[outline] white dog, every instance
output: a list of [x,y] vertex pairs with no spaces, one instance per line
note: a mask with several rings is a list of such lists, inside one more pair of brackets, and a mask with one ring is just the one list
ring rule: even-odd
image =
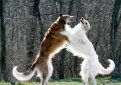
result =
[[77,56],[84,58],[84,62],[83,60],[81,67],[81,71],[80,74],[83,80],[85,85],[88,85],[88,79],[91,78],[93,85],[97,85],[96,82],[95,77],[97,74],[101,74],[104,75],[109,74],[113,71],[115,67],[115,63],[112,60],[108,59],[108,60],[110,64],[108,68],[104,68],[100,63],[98,59],[98,55],[97,55],[92,43],[91,43],[86,34],[87,31],[90,30],[90,25],[88,21],[83,18],[81,18],[80,23],[77,25],[72,29],[71,28],[67,26],[66,29],[67,31],[68,29],[68,33],[62,33],[64,34],[68,36],[69,36],[69,42],[67,46],[67,49],[72,53]]

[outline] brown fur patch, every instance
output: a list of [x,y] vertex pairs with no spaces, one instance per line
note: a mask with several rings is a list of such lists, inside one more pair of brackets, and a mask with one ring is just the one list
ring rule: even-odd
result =
[[62,17],[59,17],[50,27],[47,32],[46,32],[43,40],[41,44],[41,48],[39,54],[39,55],[35,60],[31,68],[32,70],[36,65],[37,64],[44,64],[49,58],[50,54],[51,54],[62,45],[63,45],[65,41],[69,41],[68,40],[67,36],[61,34],[62,31],[63,33],[64,29],[65,21],[60,18]]

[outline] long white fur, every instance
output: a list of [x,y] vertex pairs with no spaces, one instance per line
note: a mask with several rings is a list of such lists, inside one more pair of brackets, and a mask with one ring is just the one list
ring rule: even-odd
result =
[[[17,79],[21,81],[25,81],[30,80],[35,73],[36,71],[37,73],[37,77],[39,77],[42,81],[42,77],[40,76],[42,76],[41,72],[37,66],[36,66],[34,70],[29,73],[28,75],[24,75],[23,73],[17,71],[18,66],[14,66],[12,72],[13,76]],[[52,64],[51,59],[49,59],[47,65],[48,63],[48,71],[49,69],[48,74],[47,81],[48,79],[49,78],[50,78],[53,72],[53,68]]]
[[[40,77],[41,79],[41,73],[39,69],[38,67],[37,69],[37,65],[33,71],[31,69],[31,71],[28,75],[24,75],[24,73],[20,72],[17,71],[18,66],[14,66],[12,72],[13,75],[17,80],[22,81],[26,81],[31,79],[35,73],[36,71],[37,73],[37,77]],[[39,57],[39,52],[38,55],[36,57]],[[36,58],[36,59],[37,59],[38,58]]]
[[[41,81],[43,81],[42,77],[42,73],[40,69],[39,67],[38,69],[37,65],[34,70],[29,73],[28,75],[23,75],[25,74],[17,71],[18,66],[14,66],[12,72],[13,76],[18,80],[22,81],[26,81],[31,79],[35,73],[36,71],[37,73],[37,77],[39,77]],[[48,67],[48,75],[46,80],[45,81],[45,85],[46,85],[47,82],[48,84],[48,80],[51,76],[53,72],[52,60],[52,56],[54,56],[54,53],[50,55],[50,58],[47,63]],[[57,51],[55,51],[56,54],[59,50],[58,48]],[[36,56],[39,57],[39,55]],[[61,47],[60,50],[62,49]],[[64,48],[64,47],[63,46],[63,48]]]
[[84,80],[85,85],[88,85],[88,78],[90,77],[92,79],[93,83],[93,85],[97,85],[96,83],[95,76],[98,74],[102,74],[104,75],[109,74],[113,71],[115,67],[115,63],[110,59],[108,59],[108,60],[110,64],[108,68],[104,68],[100,63],[98,59],[98,55],[97,55],[92,43],[91,43],[86,34],[87,31],[90,30],[90,25],[88,21],[83,19],[83,21],[82,19],[83,23],[81,22],[72,29],[68,26],[66,26],[66,28],[68,31],[68,33],[62,33],[68,36],[69,37],[69,41],[66,48],[72,53],[74,54],[72,55],[76,55],[76,56],[84,58],[84,60],[81,65],[81,70],[80,75],[81,75],[83,80]]
[[13,76],[17,79],[21,81],[25,81],[30,80],[35,73],[36,69],[33,70],[35,71],[31,71],[28,76],[27,74],[26,76],[22,73],[17,71],[18,66],[14,66],[13,71],[12,69]]

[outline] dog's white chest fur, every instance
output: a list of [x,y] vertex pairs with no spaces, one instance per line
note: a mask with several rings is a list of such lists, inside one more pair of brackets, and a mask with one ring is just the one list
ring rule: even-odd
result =
[[70,26],[66,26],[66,31],[62,33],[67,36],[68,36],[69,42],[68,41],[67,46],[66,48],[73,54],[79,57],[85,58],[84,59],[84,60],[81,65],[81,70],[80,74],[85,83],[85,85],[88,85],[88,78],[90,77],[93,81],[93,85],[97,85],[96,82],[95,77],[98,73],[103,74],[107,74],[111,73],[114,69],[115,68],[115,64],[112,60],[108,60],[110,63],[109,67],[106,69],[100,64],[98,59],[98,55],[97,55],[92,43],[90,41],[87,37],[86,32],[90,29],[90,25],[86,20],[82,19],[81,18],[81,22],[72,29],[68,27]]
[[80,31],[82,30],[78,30],[81,28],[77,29],[72,29],[69,36],[69,43],[67,45],[67,49],[73,53],[75,55],[81,57],[91,56],[94,55],[92,56],[96,55],[96,53],[92,44],[87,37],[85,32],[82,31],[84,30]]

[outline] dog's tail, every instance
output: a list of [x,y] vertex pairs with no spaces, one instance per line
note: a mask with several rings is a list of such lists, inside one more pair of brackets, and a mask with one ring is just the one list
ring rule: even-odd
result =
[[106,68],[106,69],[99,63],[98,63],[100,71],[99,73],[103,75],[110,74],[115,68],[115,64],[113,60],[109,59],[108,58],[109,63],[109,67]]
[[23,73],[17,71],[18,66],[14,66],[12,72],[13,76],[17,79],[21,81],[25,81],[30,80],[35,73],[36,69],[37,71],[36,66],[32,71],[30,68],[30,71]]

